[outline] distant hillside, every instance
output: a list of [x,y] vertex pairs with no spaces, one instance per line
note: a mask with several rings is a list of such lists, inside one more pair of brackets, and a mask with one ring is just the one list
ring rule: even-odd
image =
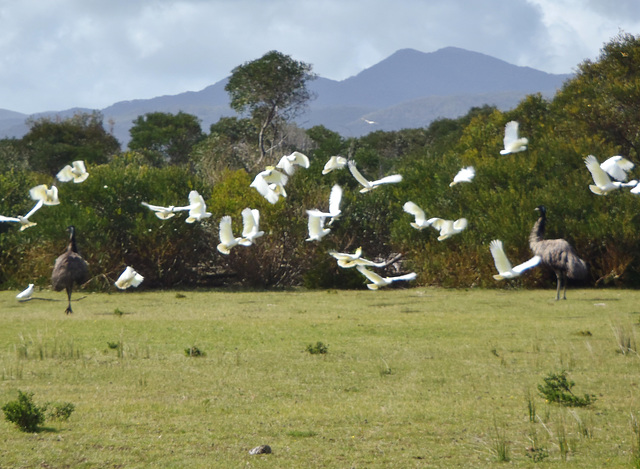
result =
[[[402,49],[375,65],[346,80],[336,81],[320,77],[310,83],[309,87],[318,97],[309,103],[308,111],[297,119],[298,125],[307,128],[320,124],[345,136],[360,136],[375,130],[395,130],[427,126],[434,120],[440,118],[455,118],[466,114],[471,107],[487,104],[506,110],[513,108],[528,94],[539,92],[550,98],[571,75],[550,74],[527,67],[516,66],[490,56],[453,47],[448,47],[431,53],[425,53],[410,49]],[[138,116],[151,112],[177,113],[181,111],[198,116],[205,131],[223,116],[232,116],[236,113],[230,108],[228,95],[224,89],[228,79],[224,79],[200,91],[146,99],[119,102],[101,110],[105,124],[125,146],[129,140],[129,128]],[[28,130],[24,122],[28,115],[0,109],[0,137],[21,137]],[[72,109],[63,111],[39,113],[34,117],[58,115],[65,117],[86,109]]]

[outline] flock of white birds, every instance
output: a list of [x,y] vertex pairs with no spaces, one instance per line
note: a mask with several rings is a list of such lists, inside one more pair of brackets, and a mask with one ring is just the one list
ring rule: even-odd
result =
[[[38,211],[42,206],[46,205],[51,206],[60,204],[57,187],[53,184],[50,188],[45,183],[34,187],[29,190],[30,198],[36,201],[33,208],[24,216],[9,217],[0,215],[0,222],[11,222],[20,223],[20,231],[38,225],[29,218]],[[67,182],[82,183],[90,176],[83,161],[75,161],[70,165],[66,165],[56,174],[56,178],[61,182]],[[115,283],[118,288],[125,289],[131,286],[137,287],[142,281],[144,277],[138,273],[131,267],[127,266]],[[16,298],[21,301],[26,301],[31,299],[35,289],[34,284],[30,283],[27,288],[18,294]],[[204,200],[200,198],[203,204]]]
[[[309,157],[297,151],[282,157],[276,166],[268,166],[256,175],[250,186],[254,188],[271,204],[275,204],[282,198],[288,197],[285,187],[289,179],[298,168],[310,168]],[[593,178],[594,184],[588,186],[596,195],[605,195],[614,190],[630,187],[633,194],[640,194],[640,185],[637,180],[627,181],[629,171],[634,167],[633,163],[621,156],[614,156],[600,164],[594,155],[588,155],[584,161]],[[242,211],[243,227],[241,236],[234,236],[231,216],[223,216],[220,221],[218,251],[227,256],[235,246],[252,246],[265,232],[260,230],[260,214],[258,210],[247,207]],[[389,263],[372,261],[362,257],[362,249],[358,248],[354,253],[329,252],[341,268],[356,268],[369,282],[366,287],[375,291],[396,281],[415,280],[415,272],[393,277],[382,277],[369,268],[385,268]],[[308,209],[308,241],[320,241],[331,232],[330,226],[341,216],[342,188],[337,184],[331,188],[327,212],[317,209]],[[438,241],[443,241],[463,231],[469,225],[466,218],[451,220],[434,217],[427,219],[424,210],[412,201],[407,201],[403,206],[403,210],[415,218],[410,225],[419,231],[431,226],[439,232]],[[166,220],[173,217],[179,212],[188,211],[187,223],[194,223],[209,218],[212,214],[207,212],[204,198],[194,189],[188,196],[189,203],[184,206],[163,206],[142,202],[142,205],[152,210],[159,219]],[[360,193],[366,193],[383,185],[402,182],[402,175],[396,174],[370,181],[358,170],[354,161],[341,156],[331,156],[322,170],[322,175],[347,168],[361,186]],[[0,215],[0,222],[15,222],[20,224],[20,231],[37,225],[29,219],[44,205],[56,205],[60,203],[56,186],[49,187],[43,184],[29,189],[30,197],[37,202],[25,216],[8,217]],[[492,240],[489,246],[498,274],[494,275],[495,280],[512,279],[542,262],[537,255],[523,263],[513,267],[506,255],[501,240]],[[529,139],[519,136],[518,122],[510,121],[505,126],[504,147],[499,154],[504,155],[526,151]],[[81,183],[89,176],[83,161],[75,161],[70,165],[65,166],[56,176],[59,181]],[[139,286],[145,278],[128,265],[114,284],[122,289]],[[454,177],[449,186],[472,182],[475,176],[475,167],[469,166],[461,169]],[[16,296],[23,301],[32,298],[34,284],[29,284],[28,288]]]

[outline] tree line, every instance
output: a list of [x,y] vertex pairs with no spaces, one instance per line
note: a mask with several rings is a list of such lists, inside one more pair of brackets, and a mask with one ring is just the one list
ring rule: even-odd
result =
[[[509,283],[497,283],[488,243],[500,238],[514,263],[529,258],[528,234],[536,219],[535,206],[548,207],[548,237],[565,237],[591,266],[586,285],[635,287],[640,285],[638,196],[626,190],[599,197],[588,190],[591,179],[583,160],[590,153],[602,160],[618,153],[637,163],[640,138],[640,38],[623,32],[604,45],[597,60],[584,60],[551,101],[539,95],[526,96],[516,108],[504,113],[489,105],[473,109],[458,119],[439,119],[427,127],[388,132],[378,131],[359,138],[346,138],[322,126],[302,130],[291,122],[311,97],[305,85],[314,78],[311,66],[275,51],[235,68],[226,89],[239,116],[222,118],[204,133],[196,116],[185,114],[148,113],[135,119],[128,148],[122,149],[97,112],[57,120],[46,118],[28,121],[29,130],[23,138],[0,140],[0,215],[23,215],[32,205],[28,190],[38,184],[57,184],[61,205],[41,208],[33,218],[37,226],[21,231],[11,223],[0,223],[0,287],[17,289],[29,283],[47,286],[54,259],[64,249],[67,225],[76,225],[79,249],[91,268],[90,289],[108,289],[127,264],[145,276],[144,288],[213,286],[343,288],[361,288],[365,283],[358,272],[338,268],[328,251],[352,252],[360,246],[368,259],[400,259],[388,267],[387,273],[417,271],[417,284],[453,287],[533,287],[553,285],[552,272],[537,268]],[[255,175],[295,149],[309,156],[310,168],[297,170],[287,185],[287,198],[272,206],[249,186]],[[241,230],[241,212],[246,207],[260,209],[263,235],[251,248],[237,247],[227,257],[217,252],[218,222],[223,215],[231,215],[235,231]],[[342,216],[320,243],[307,242],[307,208],[327,208],[330,189],[335,183],[343,186]],[[415,230],[402,207],[408,199],[420,205],[430,217],[469,219],[468,229],[441,243],[434,229]],[[180,216],[161,221],[140,204],[185,205],[191,189],[203,194],[212,218],[190,225]],[[363,194],[347,169],[322,175],[323,164],[334,154],[349,157],[371,179],[402,173],[404,181]],[[518,120],[521,134],[530,139],[527,152],[500,156],[505,122]],[[74,160],[84,160],[91,175],[81,184],[56,182],[55,173]],[[464,166],[475,166],[476,176],[472,183],[449,186],[454,175]]]

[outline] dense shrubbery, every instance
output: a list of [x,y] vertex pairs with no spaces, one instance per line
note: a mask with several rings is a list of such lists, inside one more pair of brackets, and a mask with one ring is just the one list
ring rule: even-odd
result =
[[[211,128],[211,134],[191,148],[187,165],[167,165],[143,151],[94,156],[89,179],[81,184],[59,183],[61,205],[42,208],[33,218],[39,226],[20,232],[14,224],[0,223],[0,286],[13,288],[33,281],[42,286],[47,285],[54,258],[65,248],[67,224],[77,226],[79,249],[90,264],[93,288],[109,288],[125,265],[132,265],[146,277],[142,288],[156,287],[237,284],[256,287],[303,285],[310,287],[362,287],[364,281],[356,271],[339,269],[327,252],[332,249],[352,252],[361,245],[366,258],[382,260],[401,254],[403,260],[388,269],[416,270],[419,284],[457,287],[511,285],[533,286],[551,283],[552,272],[537,268],[509,284],[496,284],[492,277],[494,266],[488,247],[491,239],[502,238],[509,257],[516,262],[529,258],[528,234],[536,218],[535,207],[544,203],[549,212],[548,237],[566,237],[592,266],[588,284],[640,285],[637,196],[623,190],[601,198],[589,192],[590,177],[582,158],[592,153],[601,160],[618,153],[636,160],[640,128],[635,121],[609,112],[605,102],[617,102],[625,117],[638,100],[621,92],[640,82],[640,40],[624,34],[606,46],[598,63],[586,62],[551,102],[535,94],[524,99],[515,110],[504,113],[490,107],[475,108],[459,119],[435,121],[429,128],[373,133],[358,139],[346,139],[320,126],[305,132],[290,126],[287,139],[261,163],[249,119],[226,119]],[[0,150],[5,159],[0,177],[0,214],[9,215],[25,214],[33,204],[27,189],[38,183],[53,183],[49,166],[43,173],[26,169],[21,141],[5,141]],[[288,197],[271,206],[249,185],[257,172],[294,149],[305,152],[312,162],[309,170],[299,170],[287,184]],[[246,207],[259,208],[264,235],[250,248],[236,247],[228,257],[217,252],[219,218],[231,215],[235,234],[242,230],[241,210]],[[342,216],[321,243],[307,242],[307,208],[327,209],[330,189],[336,183],[343,187]],[[428,228],[421,232],[410,227],[411,216],[401,211],[405,201],[413,200],[431,217],[469,219],[468,230],[444,242],[438,242],[435,230]],[[353,158],[363,173],[371,179],[398,172],[405,177],[400,184],[385,186],[363,195],[347,169],[321,176],[322,165],[335,153]],[[189,191],[195,189],[204,196],[213,217],[195,224],[184,224],[184,212],[164,222],[139,204],[143,201],[161,205],[186,205]],[[521,133],[529,138],[529,149],[524,153],[500,156],[504,125],[511,120],[519,120]],[[472,183],[448,187],[459,168],[473,164],[477,175]]]

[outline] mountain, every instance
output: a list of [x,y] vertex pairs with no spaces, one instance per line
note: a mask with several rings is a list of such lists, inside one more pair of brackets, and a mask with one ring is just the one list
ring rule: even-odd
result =
[[[571,75],[547,73],[527,67],[516,66],[488,55],[448,46],[429,54],[411,49],[403,49],[352,77],[339,81],[319,77],[307,86],[317,97],[310,102],[307,111],[297,119],[298,125],[307,128],[317,125],[322,125],[346,137],[363,135],[375,130],[393,130],[428,126],[434,119],[461,117],[472,107],[487,104],[506,110],[513,108],[528,94],[539,93],[550,99]],[[169,96],[119,102],[101,110],[106,126],[125,146],[129,140],[129,129],[136,117],[152,112],[176,113],[181,111],[195,115],[199,118],[205,131],[222,117],[237,115],[229,106],[229,98],[224,88],[229,79],[224,79],[199,91],[191,91]],[[28,129],[24,122],[29,116],[0,108],[0,137],[22,137]],[[75,108],[63,111],[38,113],[30,117],[59,116],[64,118],[80,111],[88,112],[92,110]]]

